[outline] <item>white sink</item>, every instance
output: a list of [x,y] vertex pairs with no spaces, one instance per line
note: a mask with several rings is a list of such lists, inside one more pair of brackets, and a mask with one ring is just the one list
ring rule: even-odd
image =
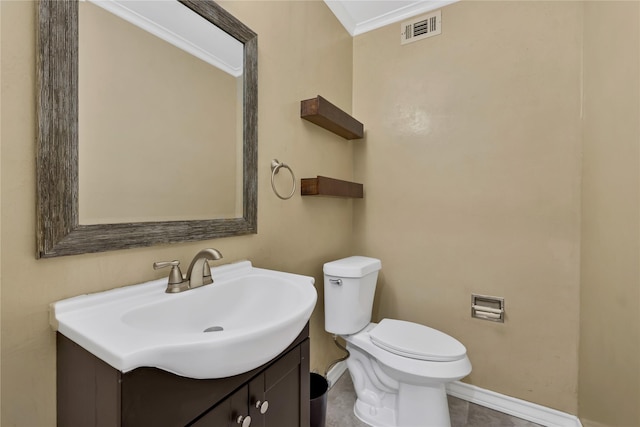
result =
[[317,295],[312,277],[256,268],[248,260],[238,263],[212,268],[213,284],[175,294],[165,294],[167,278],[104,292],[72,298],[54,303],[51,308],[51,323],[53,328],[118,370],[127,372],[139,367],[155,367],[186,377],[199,379],[228,377],[249,371],[271,360],[292,343],[308,321],[315,306]]

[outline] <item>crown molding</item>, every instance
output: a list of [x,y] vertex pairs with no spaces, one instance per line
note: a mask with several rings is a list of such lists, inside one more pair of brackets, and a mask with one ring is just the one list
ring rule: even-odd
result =
[[[351,0],[324,0],[327,5],[351,36],[356,36],[378,28],[438,9],[458,1],[459,0],[418,0],[406,5],[372,17],[361,13],[362,16],[354,16],[346,5]],[[362,5],[366,3],[358,0],[357,4]]]

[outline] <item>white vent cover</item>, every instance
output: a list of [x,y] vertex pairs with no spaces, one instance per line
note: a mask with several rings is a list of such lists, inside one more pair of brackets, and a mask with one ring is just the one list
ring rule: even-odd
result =
[[405,44],[441,34],[441,11],[439,10],[413,19],[409,21],[406,21],[401,24],[401,44]]

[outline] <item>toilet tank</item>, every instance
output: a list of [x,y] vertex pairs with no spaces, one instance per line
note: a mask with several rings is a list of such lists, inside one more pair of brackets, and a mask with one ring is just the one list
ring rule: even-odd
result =
[[381,268],[381,260],[360,256],[353,256],[346,258],[326,263],[323,268],[324,278],[325,330],[335,335],[349,335],[358,332],[370,323],[378,272]]

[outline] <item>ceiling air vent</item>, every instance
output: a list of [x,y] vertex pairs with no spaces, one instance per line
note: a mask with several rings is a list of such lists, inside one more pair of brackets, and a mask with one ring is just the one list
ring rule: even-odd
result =
[[441,11],[439,10],[413,19],[409,21],[406,21],[401,24],[401,44],[405,44],[441,34]]

